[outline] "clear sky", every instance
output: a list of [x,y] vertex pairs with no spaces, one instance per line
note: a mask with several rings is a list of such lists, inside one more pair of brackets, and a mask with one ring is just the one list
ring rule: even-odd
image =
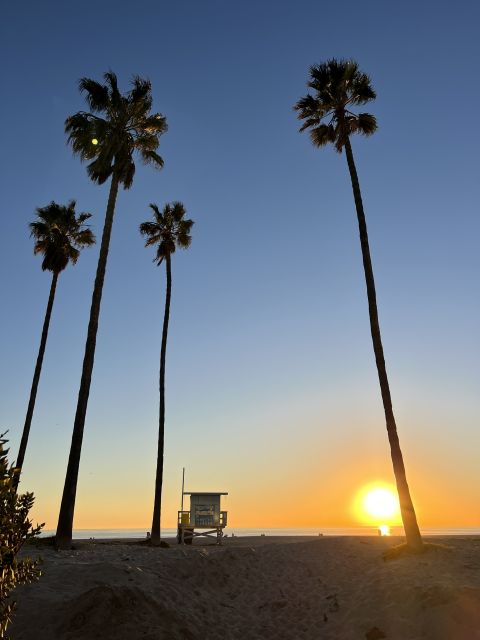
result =
[[[160,141],[165,167],[160,173],[139,163],[133,187],[119,194],[104,292],[77,497],[75,527],[150,527],[158,418],[158,371],[165,282],[164,269],[156,267],[138,232],[138,224],[150,217],[149,203],[182,200],[195,223],[191,249],[174,255],[172,308],[167,359],[167,406],[163,526],[174,526],[180,499],[181,468],[187,467],[187,489],[229,491],[228,508],[233,526],[346,526],[356,524],[351,505],[359,488],[376,481],[394,482],[369,329],[366,296],[354,205],[345,158],[332,149],[314,150],[306,134],[300,135],[292,104],[305,93],[309,65],[334,57],[353,57],[371,77],[379,98],[369,106],[380,126],[373,138],[353,140],[369,229],[383,339],[399,433],[414,501],[421,526],[480,526],[479,160],[479,6],[474,0],[406,2],[231,1],[41,2],[28,1],[3,6],[0,39],[3,59],[1,112],[2,134],[0,209],[2,216],[1,286],[0,425],[10,433],[13,458],[18,449],[50,283],[33,253],[27,227],[37,206],[76,199],[78,210],[92,212],[92,229],[100,237],[109,187],[90,183],[84,168],[66,145],[63,124],[67,116],[86,107],[76,85],[82,75],[98,79],[111,68],[125,91],[133,73],[151,78],[155,109],[168,117],[169,132]],[[22,485],[38,496],[34,515],[52,529],[56,523],[73,424],[98,247],[85,250],[78,263],[60,275]]]

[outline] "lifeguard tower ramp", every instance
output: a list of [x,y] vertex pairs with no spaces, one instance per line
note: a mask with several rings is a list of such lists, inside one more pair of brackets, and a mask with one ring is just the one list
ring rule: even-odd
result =
[[227,525],[227,511],[221,511],[221,496],[228,495],[226,492],[183,492],[183,495],[190,495],[190,510],[180,510],[178,513],[178,534],[177,536],[179,544],[191,544],[195,537],[205,537],[216,538],[217,544],[222,544],[223,530]]

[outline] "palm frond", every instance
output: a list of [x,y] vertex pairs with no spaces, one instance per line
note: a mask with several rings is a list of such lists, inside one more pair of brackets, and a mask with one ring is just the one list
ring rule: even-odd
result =
[[31,237],[34,237],[39,239],[49,234],[48,225],[44,222],[33,222],[29,224],[30,232]]
[[155,218],[157,222],[158,223],[163,223],[163,217],[158,207],[155,203],[150,203],[149,207],[151,208],[154,213]]
[[159,226],[157,222],[156,222],[147,221],[140,224],[139,229],[141,234],[144,235],[152,236],[157,234],[158,232]]
[[142,126],[143,130],[152,133],[161,134],[167,132],[168,128],[166,117],[159,113],[155,113],[144,118],[142,122]]
[[357,131],[362,134],[367,136],[373,134],[377,129],[377,122],[376,118],[372,114],[364,113],[360,113],[357,117]]
[[122,101],[122,97],[119,91],[118,86],[118,82],[116,74],[110,70],[104,74],[104,78],[108,86],[109,94],[109,99],[112,105],[117,108],[121,106]]
[[335,142],[335,127],[332,125],[328,125],[322,124],[321,126],[315,127],[310,130],[310,134],[312,142],[315,146],[320,147]]
[[132,88],[129,94],[129,99],[131,103],[136,104],[144,103],[146,107],[150,110],[152,104],[151,91],[151,82],[147,79],[143,79],[138,76],[134,76],[132,80]]
[[74,243],[77,247],[84,247],[93,245],[96,241],[95,235],[93,233],[90,229],[84,229],[79,231],[75,234]]
[[85,93],[85,98],[91,110],[95,112],[104,112],[108,107],[109,96],[107,87],[89,78],[83,77],[79,82],[79,89],[81,93]]
[[39,253],[45,253],[47,248],[48,244],[47,240],[37,240],[34,245],[34,255],[38,254]]
[[[79,215],[77,219],[78,219],[79,224],[82,224],[92,217],[92,214],[85,212],[84,212],[80,214]],[[74,205],[75,207],[75,202]]]
[[352,85],[352,96],[351,103],[357,105],[364,104],[376,98],[376,93],[371,85],[371,81],[368,75],[360,72],[354,79]]
[[80,251],[76,248],[72,246],[70,246],[66,252],[68,254],[68,258],[72,264],[76,264],[80,254]]
[[132,186],[136,168],[130,153],[125,157],[125,161],[119,166],[119,170],[120,180],[123,183],[124,189],[128,189]]
[[101,149],[97,148],[92,142],[94,139],[101,140],[105,127],[105,121],[85,112],[79,112],[69,117],[65,120],[65,131],[68,135],[68,142],[72,147],[74,153],[79,155],[82,160],[90,160],[96,157],[99,153]]
[[185,249],[187,249],[191,244],[192,239],[189,233],[189,231],[179,231],[176,238],[177,244],[180,248]]
[[94,161],[87,166],[87,173],[91,180],[99,185],[104,184],[113,173],[113,167],[111,163],[104,162],[104,159],[100,158],[96,158]]
[[175,201],[171,203],[171,212],[174,222],[178,224],[182,219],[186,213],[186,210],[183,204],[179,201]]
[[164,161],[162,157],[154,151],[150,150],[145,151],[141,150],[140,152],[142,160],[143,160],[144,164],[152,164],[160,168],[164,167]]

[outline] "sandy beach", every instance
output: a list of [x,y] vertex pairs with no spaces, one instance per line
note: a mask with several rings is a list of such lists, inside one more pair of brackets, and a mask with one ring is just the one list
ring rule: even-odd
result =
[[75,551],[59,552],[45,546],[28,549],[30,556],[41,555],[44,560],[40,582],[16,590],[17,614],[10,629],[13,640],[76,640],[243,639],[309,639],[472,640],[480,637],[480,537],[434,538],[435,542],[448,546],[419,556],[404,557],[385,563],[381,553],[396,542],[395,538],[351,537],[267,537],[226,538],[223,546],[199,545],[181,547],[171,541],[171,548],[153,548],[139,543],[78,541]]

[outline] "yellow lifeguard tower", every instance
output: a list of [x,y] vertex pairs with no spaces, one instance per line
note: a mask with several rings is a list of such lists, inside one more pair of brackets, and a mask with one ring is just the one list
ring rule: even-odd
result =
[[200,536],[216,538],[217,544],[222,544],[223,530],[227,525],[227,511],[221,511],[221,496],[229,494],[225,492],[182,492],[182,508],[183,506],[183,495],[190,495],[190,511],[183,510],[178,511],[178,529],[177,538],[179,544],[192,544],[193,539]]

